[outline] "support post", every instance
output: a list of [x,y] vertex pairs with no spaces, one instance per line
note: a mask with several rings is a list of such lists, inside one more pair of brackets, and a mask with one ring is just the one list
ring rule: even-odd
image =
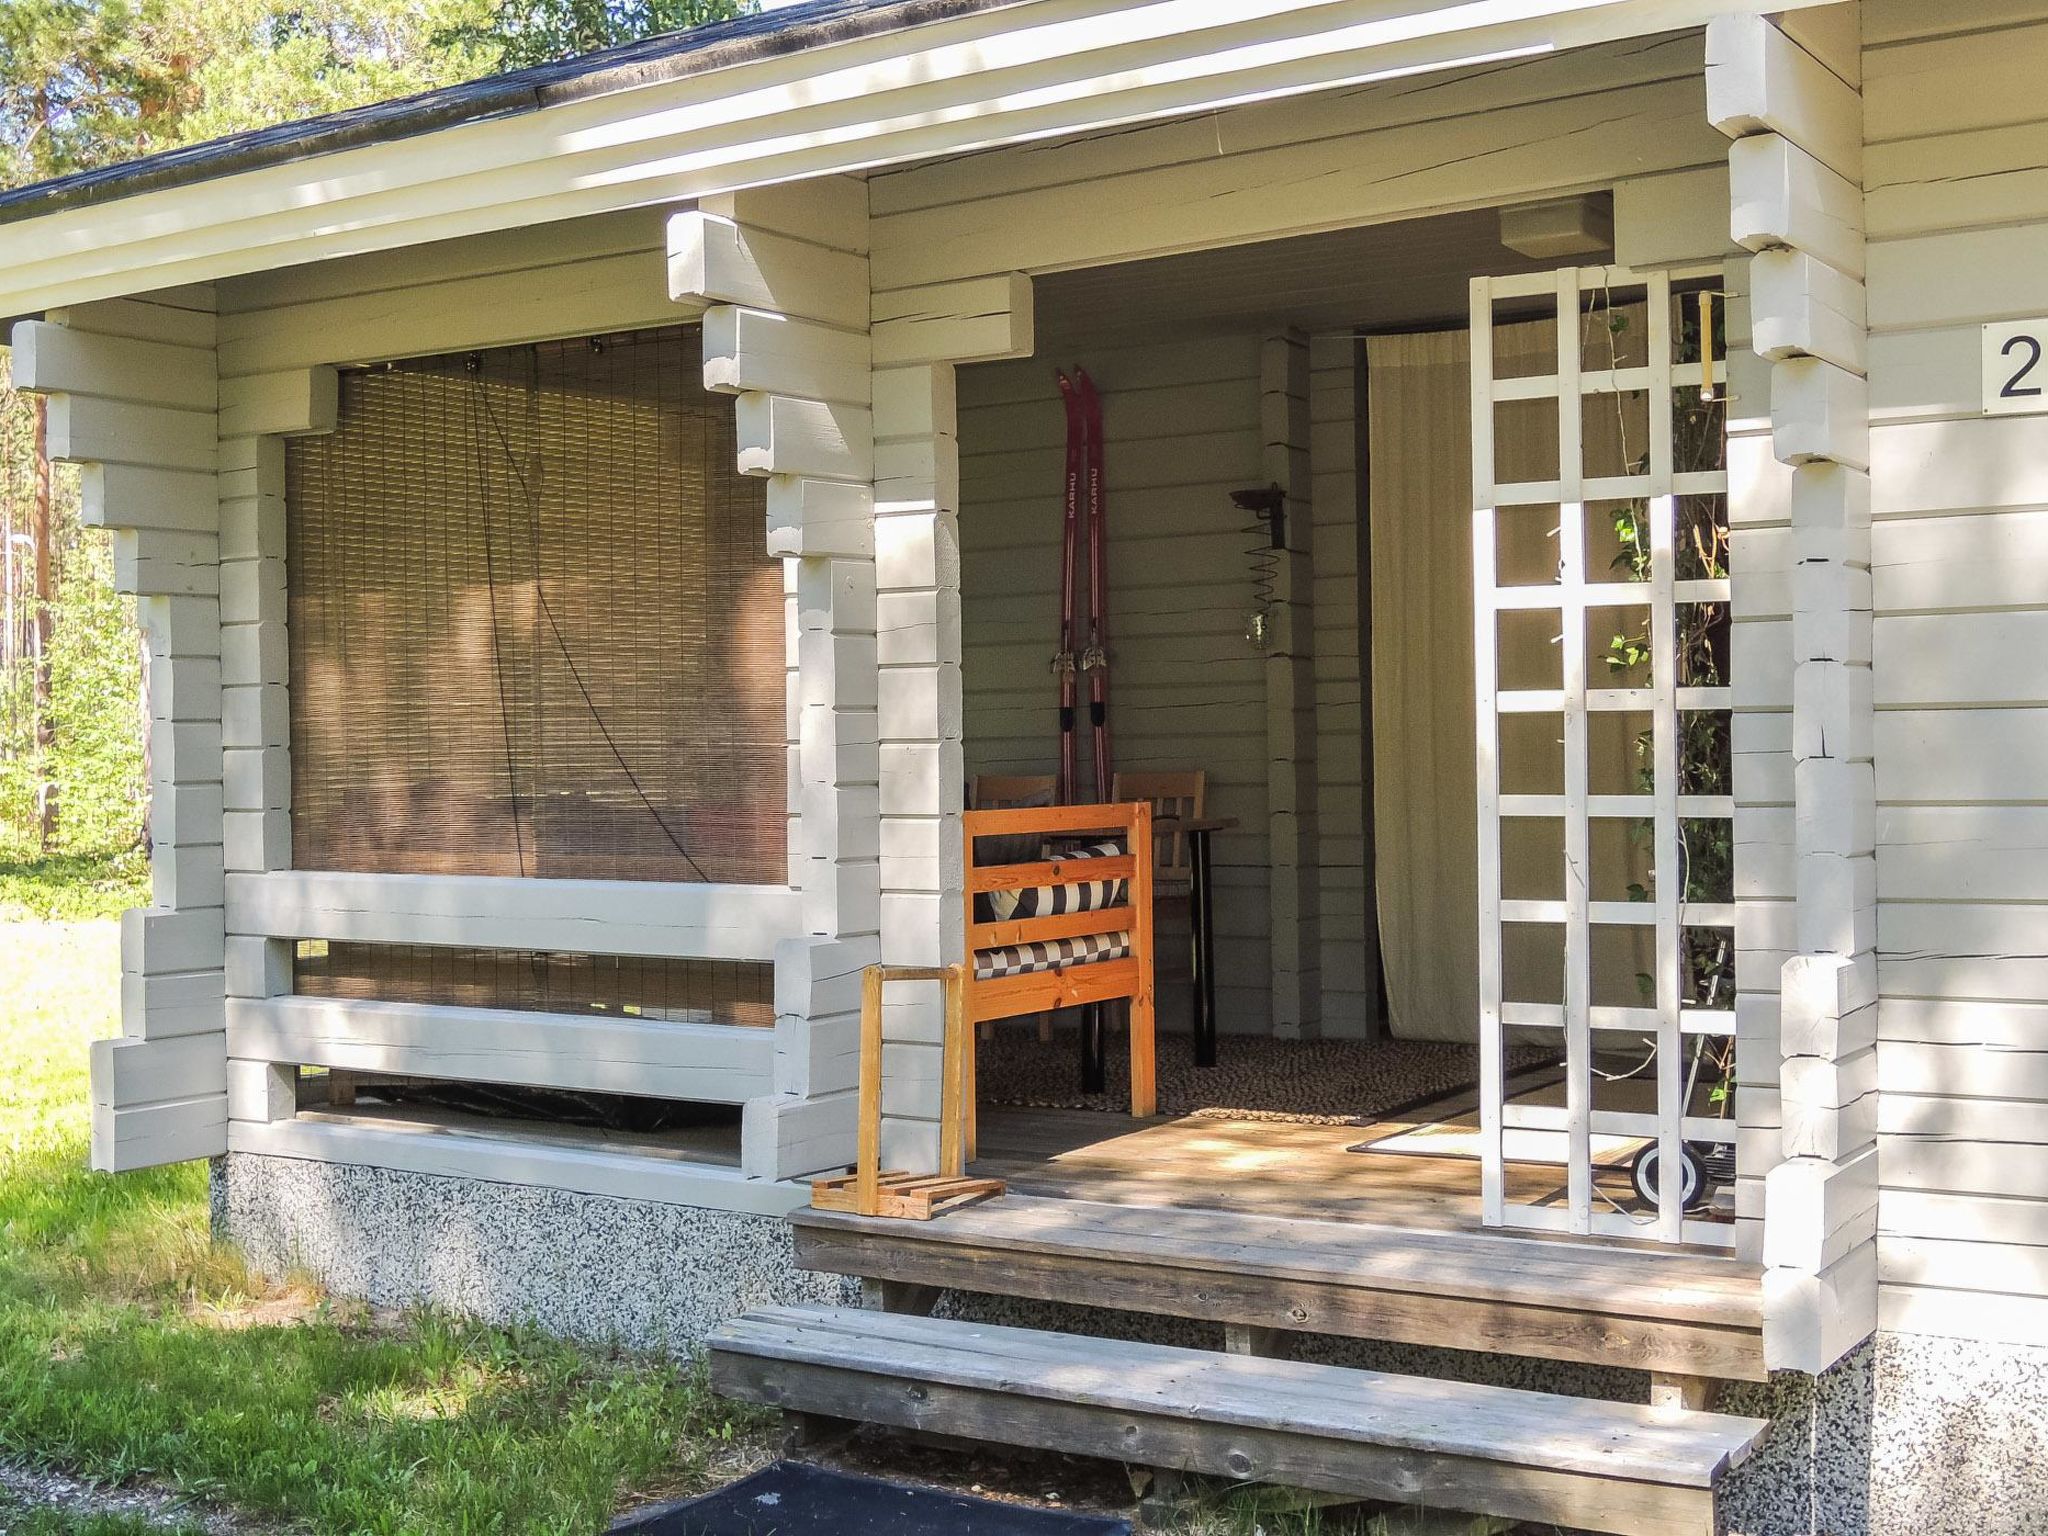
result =
[[1266,669],[1271,936],[1270,1010],[1273,1034],[1282,1039],[1311,1038],[1320,1032],[1320,891],[1316,771],[1316,717],[1314,691],[1315,610],[1313,602],[1309,349],[1304,336],[1290,332],[1268,338],[1261,347],[1262,459],[1267,479],[1282,492],[1282,511],[1276,533]]
[[[938,967],[965,961],[962,826],[965,775],[961,670],[959,477],[954,366],[960,362],[1025,355],[1032,351],[1031,286],[1020,274],[874,294],[872,404],[875,435],[874,539],[878,601],[877,642],[880,756],[881,954],[889,966]],[[940,1052],[945,1026],[938,990],[922,989],[889,1014],[888,1049],[904,1084],[887,1105],[882,1154],[891,1166],[935,1167],[940,1154],[939,1072],[916,1066]]]
[[767,549],[784,561],[790,656],[787,723],[791,884],[801,891],[805,932],[778,945],[776,960],[777,1045],[773,1094],[748,1102],[742,1124],[742,1167],[753,1176],[781,1179],[848,1163],[854,1154],[859,1053],[858,975],[879,958],[879,755],[877,739],[875,553],[872,526],[875,455],[871,408],[866,186],[854,178],[831,177],[707,198],[667,226],[671,298],[704,306],[704,385],[736,396],[739,469],[767,480]]
[[1750,252],[1752,345],[1772,367],[1770,424],[1774,457],[1790,468],[1792,705],[1794,950],[1781,969],[1779,1043],[1780,1157],[1766,1178],[1764,1194],[1765,1354],[1771,1367],[1819,1373],[1875,1330],[1877,1301],[1874,1218],[1877,1185],[1874,1047],[1877,1008],[1868,392],[1864,371],[1863,107],[1857,87],[1765,16],[1716,18],[1707,33],[1708,116],[1731,139],[1732,235]]

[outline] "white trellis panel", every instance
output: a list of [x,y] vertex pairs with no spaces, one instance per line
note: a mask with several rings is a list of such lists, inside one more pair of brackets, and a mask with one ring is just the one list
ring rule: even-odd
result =
[[[1733,1036],[1735,1006],[1698,1007],[1683,998],[1685,930],[1734,927],[1733,904],[1685,902],[1681,821],[1733,818],[1733,797],[1680,794],[1681,714],[1730,708],[1729,688],[1679,686],[1678,605],[1730,601],[1727,579],[1678,580],[1675,538],[1678,497],[1726,495],[1726,469],[1679,472],[1674,468],[1674,390],[1687,386],[1674,362],[1672,275],[1596,267],[1473,281],[1471,312],[1474,578],[1479,838],[1482,1206],[1486,1224],[1732,1245],[1734,1225],[1686,1218],[1680,1185],[1684,1143],[1734,1143],[1735,1119],[1687,1114],[1688,1052],[1700,1035]],[[1589,718],[1615,710],[1651,715],[1650,794],[1596,795],[1590,787]],[[1547,400],[1556,404],[1558,479],[1504,484],[1496,479],[1495,411],[1501,402]],[[1651,543],[1649,582],[1592,582],[1586,567],[1587,504],[1610,501],[1642,502]],[[1506,900],[1502,884],[1502,821],[1520,817],[1562,820],[1564,899]],[[1586,613],[1605,606],[1650,609],[1649,688],[1591,688]],[[1592,899],[1592,823],[1609,817],[1650,823],[1655,879],[1647,902]],[[1593,1001],[1593,932],[1606,924],[1653,929],[1654,986],[1647,1006],[1600,1006]],[[1503,794],[1500,718],[1511,713],[1541,715],[1557,722],[1562,743],[1563,794]],[[1648,397],[1648,452],[1621,475],[1587,476],[1583,441],[1586,401],[1641,393]],[[1596,1107],[1594,1035],[1614,1029],[1655,1043],[1656,1111],[1630,1114]],[[1502,585],[1498,577],[1499,517],[1504,508],[1557,507],[1558,579],[1553,585]],[[1501,613],[1554,613],[1562,667],[1557,689],[1501,689],[1497,650]],[[1517,923],[1563,927],[1562,1002],[1523,1001],[1504,995],[1504,928]],[[1506,1097],[1505,1049],[1510,1031],[1555,1033],[1562,1041],[1566,1075],[1563,1107],[1513,1104]],[[1661,1187],[1654,1212],[1634,1211],[1596,1184],[1592,1142],[1599,1136],[1656,1139]],[[1506,302],[1518,320],[1555,305],[1558,346],[1554,373],[1496,379],[1493,331],[1497,306]],[[1561,1133],[1564,1151],[1563,1200],[1510,1201],[1504,1151],[1508,1130]],[[1585,326],[1639,301],[1647,310],[1646,364],[1597,368],[1582,353]],[[1706,379],[1725,382],[1725,363],[1712,360],[1709,334]]]

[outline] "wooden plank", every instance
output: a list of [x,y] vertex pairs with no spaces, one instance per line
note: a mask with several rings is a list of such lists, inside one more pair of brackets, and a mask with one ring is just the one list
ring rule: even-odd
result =
[[1589,823],[1588,663],[1586,639],[1585,488],[1581,380],[1580,273],[1564,268],[1557,276],[1556,301],[1559,393],[1558,456],[1561,477],[1558,543],[1561,597],[1564,830],[1565,887],[1563,989],[1566,1090],[1567,1201],[1571,1231],[1591,1231],[1592,1191],[1590,1112],[1592,1103],[1591,970],[1590,893],[1593,883]]
[[873,359],[876,369],[936,362],[971,362],[1030,356],[1034,345],[1035,303],[1031,278],[1023,273],[1011,272],[950,283],[878,293],[873,298]]
[[14,326],[11,335],[15,387],[40,393],[68,393],[173,409],[212,412],[219,398],[212,347],[179,345],[72,331],[65,326],[26,320]]
[[919,1358],[935,1381],[971,1386],[987,1372],[1014,1370],[1019,1394],[1070,1396],[1104,1406],[1200,1414],[1224,1423],[1261,1424],[1276,1420],[1346,1441],[1442,1454],[1513,1458],[1516,1435],[1555,1425],[1561,1415],[1584,1423],[1588,1434],[1576,1444],[1546,1444],[1539,1455],[1557,1470],[1662,1480],[1677,1486],[1705,1487],[1746,1458],[1761,1430],[1759,1421],[1713,1415],[1663,1415],[1647,1407],[1382,1372],[950,1320],[822,1307],[765,1308],[726,1325],[713,1348],[728,1348],[742,1337],[773,1358],[802,1359],[819,1347],[903,1362]]
[[220,365],[223,379],[344,362],[357,363],[679,322],[691,317],[666,295],[660,249],[630,251],[541,267],[486,272],[445,282],[407,283],[368,298],[352,294],[313,297],[298,305],[221,317]]
[[[1310,1255],[1225,1255],[1199,1263],[1184,1245],[1138,1233],[1061,1250],[951,1235],[958,1217],[935,1228],[949,1240],[909,1244],[874,1232],[833,1229],[800,1220],[797,1237],[798,1262],[806,1268],[939,1285],[963,1291],[1061,1301],[1079,1294],[1115,1296],[1118,1305],[1142,1312],[1257,1327],[1647,1369],[1669,1369],[1718,1378],[1763,1379],[1759,1324],[1685,1318],[1682,1293],[1664,1313],[1653,1289],[1629,1297],[1609,1281],[1540,1266],[1531,1271],[1517,1301],[1454,1293],[1452,1280],[1436,1280],[1427,1268],[1402,1268],[1392,1243],[1381,1257],[1382,1273],[1332,1262],[1318,1273]],[[1741,1310],[1717,1297],[1705,1310],[1725,1314]],[[1546,1298],[1538,1295],[1546,1281],[1556,1287]],[[1129,1242],[1125,1252],[1107,1245],[1108,1241]]]
[[973,923],[968,928],[968,948],[973,949],[1007,947],[1054,939],[1120,932],[1132,927],[1135,913],[1143,911],[1142,902],[1130,905],[1104,908],[1039,918]]
[[[2040,120],[2039,102],[2024,61],[2048,45],[2048,28],[2040,24],[2040,12],[2030,12],[2031,27],[1999,26],[1979,3],[1956,8],[1957,35],[1927,39],[1909,47],[1874,49],[1869,55],[1864,89],[1875,138],[1915,138]],[[1948,20],[1947,6],[1926,18]]]
[[[1040,887],[1129,880],[1136,873],[1136,862],[1130,854],[1101,857],[1062,858],[1024,863],[975,866],[969,876],[968,888],[977,893],[1026,890]],[[970,829],[966,835],[971,839],[985,834]]]
[[1781,135],[1768,133],[1737,140],[1730,148],[1731,187],[1734,204],[1731,229],[1737,243],[1754,252],[1780,245],[1803,250],[1857,280],[1866,274],[1861,190]]
[[1967,1242],[1991,1241],[2039,1248],[2048,1247],[2048,1201],[2031,1199],[1907,1190],[1887,1187],[1880,1195],[1879,1230],[1884,1236]]
[[[1711,1501],[1671,1503],[1651,1490],[1708,1489],[1760,1436],[1760,1422],[1697,1414],[1659,1415],[1651,1410],[1242,1356],[1124,1345],[916,1318],[920,1331],[895,1327],[905,1319],[878,1313],[891,1325],[863,1334],[821,1312],[776,1309],[730,1324],[712,1340],[714,1371],[722,1388],[797,1406],[870,1394],[865,1417],[906,1425],[988,1434],[999,1416],[1010,1421],[1009,1437],[1085,1453],[1113,1444],[1119,1456],[1156,1461],[1130,1448],[1146,1421],[1182,1422],[1189,1435],[1223,1439],[1210,1456],[1239,1478],[1387,1487],[1389,1451],[1406,1474],[1401,1498],[1477,1508],[1613,1531],[1711,1529]],[[1556,1447],[1558,1420],[1569,1415],[1605,1454],[1585,1459]],[[1271,1436],[1271,1463],[1242,1449],[1248,1433]],[[1286,1450],[1304,1439],[1341,1443],[1343,1455]],[[1453,1485],[1438,1457],[1491,1465],[1501,1477],[1467,1464]],[[1566,1499],[1574,1476],[1594,1479],[1585,1499]],[[1543,1505],[1529,1502],[1539,1468]],[[1208,1465],[1182,1456],[1168,1465]]]
[[722,392],[760,391],[810,399],[867,404],[870,386],[868,339],[856,331],[844,331],[758,309],[719,304],[707,310],[703,318],[703,376],[706,389]]
[[1717,19],[1707,29],[1706,79],[1709,121],[1733,139],[1766,132],[1779,134],[1852,182],[1861,183],[1863,159],[1863,108],[1858,92],[1762,15],[1736,15]]
[[91,1099],[95,1107],[119,1109],[172,1101],[204,1098],[227,1092],[227,1053],[222,1035],[218,1031],[164,1038],[128,1038],[93,1041],[91,1048]]
[[864,331],[870,319],[868,262],[861,256],[758,229],[698,209],[672,215],[667,225],[669,294],[672,299],[744,306]]
[[[1475,1230],[1434,1230],[1352,1220],[1282,1218],[1250,1211],[1112,1204],[1084,1198],[1050,1199],[1021,1194],[917,1237],[921,1253],[956,1244],[1063,1259],[1087,1256],[1144,1262],[1200,1275],[1223,1269],[1263,1278],[1378,1289],[1410,1287],[1423,1294],[1587,1310],[1611,1307],[1622,1315],[1663,1316],[1735,1328],[1754,1327],[1760,1319],[1756,1268],[1717,1256],[1652,1247],[1550,1241]],[[798,1225],[865,1236],[859,1225],[799,1219]]]
[[859,1100],[857,1125],[856,1184],[853,1194],[855,1211],[871,1216],[879,1210],[883,1075],[884,1007],[886,971],[879,965],[868,966],[862,973],[860,1028]]
[[1817,357],[1858,375],[1868,372],[1867,303],[1864,286],[1832,266],[1804,252],[1785,249],[1761,252],[1752,260],[1752,348],[1758,355],[1775,360],[1802,355]]
[[[1683,1142],[1687,1134],[1685,1054],[1681,1033],[1684,888],[1674,873],[1681,870],[1679,806],[1679,648],[1677,639],[1672,336],[1670,280],[1653,276],[1645,298],[1649,310],[1651,527],[1652,731],[1652,796],[1656,805],[1652,829],[1654,870],[1674,872],[1673,878],[1655,877],[1654,1001],[1657,1012],[1656,1117],[1660,1175],[1657,1189],[1658,1235],[1664,1242],[1682,1241],[1684,1231]],[[1711,338],[1701,344],[1711,353]]]
[[2048,957],[2037,942],[2045,916],[2041,908],[2027,905],[1893,902],[1880,906],[1878,916],[1880,978],[1885,992],[1918,997],[1997,1000],[2048,998]]
[[[2048,757],[2048,709],[2027,707],[1894,709],[1877,712],[1873,725],[1879,798],[1889,803],[1978,803],[2004,801],[2024,803],[2041,797],[2041,781],[2034,766]],[[1997,995],[2048,996],[2045,992]]]
[[775,1043],[773,1030],[732,1025],[309,997],[237,998],[228,1005],[229,1053],[237,1057],[381,1073],[638,1095],[708,1103],[738,1103],[771,1092]]
[[2034,1296],[1996,1295],[1980,1291],[1950,1290],[1889,1284],[1881,1289],[1878,1317],[1885,1330],[1915,1335],[1963,1339],[2003,1345],[2040,1346],[2048,1343],[2048,1299]]
[[220,1093],[121,1108],[95,1103],[91,1115],[91,1166],[99,1172],[122,1172],[215,1156],[227,1150],[227,1103],[225,1090]]
[[[1885,1094],[1926,1095],[1989,1100],[2022,1100],[2048,1104],[2048,1048],[2025,1049],[1979,1041],[1968,1043],[1926,1043],[1889,1039],[1880,1045],[1878,1086]],[[2043,1110],[2042,1138],[2048,1141],[2048,1110]],[[1985,1135],[1980,1139],[1995,1140],[2003,1138]]]
[[[920,210],[873,221],[877,286],[895,288],[988,273],[1074,268],[1139,254],[1163,254],[1392,219],[1452,207],[1527,201],[1627,176],[1713,164],[1717,140],[1703,118],[1697,78],[1625,87],[1590,98],[1569,97],[1481,112],[1465,118],[1394,126],[1367,136],[1345,135],[1028,190],[964,206]],[[1277,212],[1265,192],[1282,183],[1300,193]],[[1569,157],[1556,153],[1561,139],[1573,147]]]
[[365,1115],[304,1112],[294,1119],[267,1124],[236,1121],[228,1125],[227,1150],[561,1190],[587,1194],[771,1216],[782,1216],[806,1202],[809,1189],[800,1183],[746,1177],[741,1170],[648,1151],[607,1148],[594,1141],[540,1140],[507,1130],[433,1126]]
[[1018,146],[1004,153],[955,156],[886,170],[869,178],[871,214],[879,218],[1217,156],[1219,139],[1229,154],[1345,135],[1375,133],[1420,122],[1455,118],[1569,96],[1592,95],[1659,80],[1699,80],[1703,66],[1703,42],[1694,35],[1639,40],[1626,48],[1598,47],[1444,72],[1422,93],[1398,87],[1297,95],[1241,103],[1198,119],[1179,117],[1113,127],[1070,139],[1048,154],[1045,146]]
[[320,938],[376,942],[567,950],[586,953],[773,961],[776,943],[801,929],[798,896],[787,887],[335,873],[271,872],[237,874],[228,882],[229,928],[235,933],[284,938]]
[[[1079,1455],[1100,1455],[1111,1446],[1120,1460],[1208,1473],[1236,1482],[1265,1481],[1368,1498],[1390,1497],[1494,1508],[1611,1531],[1706,1532],[1712,1530],[1709,1495],[1636,1490],[1635,1485],[1609,1481],[1596,1494],[1575,1492],[1569,1480],[1534,1470],[1503,1480],[1488,1467],[1472,1469],[1444,1460],[1418,1467],[1411,1456],[1385,1456],[1349,1449],[1336,1461],[1292,1438],[1257,1429],[1213,1430],[1193,1421],[1149,1413],[1129,1414],[1058,1402],[1035,1403],[1024,1425],[1014,1403],[1002,1394],[948,1386],[932,1387],[919,1379],[772,1363],[733,1366],[723,1354],[714,1357],[713,1384],[726,1393],[771,1403],[834,1405],[839,1415],[1002,1444],[1026,1443]],[[1626,1498],[1632,1509],[1617,1513],[1616,1500]]]
[[1503,964],[1501,913],[1501,803],[1497,590],[1498,513],[1494,505],[1496,482],[1494,387],[1495,357],[1492,284],[1482,277],[1471,284],[1469,367],[1473,500],[1471,544],[1474,588],[1474,684],[1477,791],[1478,993],[1479,998],[1481,1211],[1484,1222],[1497,1226],[1503,1221],[1505,1199],[1500,1108],[1504,1097]]
[[972,988],[977,1022],[1132,996],[1142,979],[1136,958],[1085,962],[1062,969],[974,981]]

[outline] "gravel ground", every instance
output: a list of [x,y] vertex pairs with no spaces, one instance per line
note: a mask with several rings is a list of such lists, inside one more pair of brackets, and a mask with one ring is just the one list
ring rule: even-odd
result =
[[37,1469],[0,1459],[0,1536],[10,1531],[29,1514],[55,1510],[74,1516],[116,1515],[143,1521],[168,1531],[203,1531],[209,1536],[260,1536],[277,1529],[234,1516],[220,1507],[193,1500],[169,1490],[145,1485],[111,1487],[57,1472]]

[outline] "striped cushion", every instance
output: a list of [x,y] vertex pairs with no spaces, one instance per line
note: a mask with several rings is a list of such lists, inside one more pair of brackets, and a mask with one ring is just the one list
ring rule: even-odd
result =
[[988,980],[1060,969],[1095,962],[1126,958],[1130,953],[1130,936],[1127,931],[1059,939],[975,952],[975,976],[977,980]]
[[[1042,917],[1097,910],[1120,904],[1125,900],[1125,880],[1112,880],[1034,887],[989,893],[988,901],[993,920]],[[1062,862],[1122,856],[1123,848],[1115,841],[1105,841],[1070,850],[1058,856]]]

